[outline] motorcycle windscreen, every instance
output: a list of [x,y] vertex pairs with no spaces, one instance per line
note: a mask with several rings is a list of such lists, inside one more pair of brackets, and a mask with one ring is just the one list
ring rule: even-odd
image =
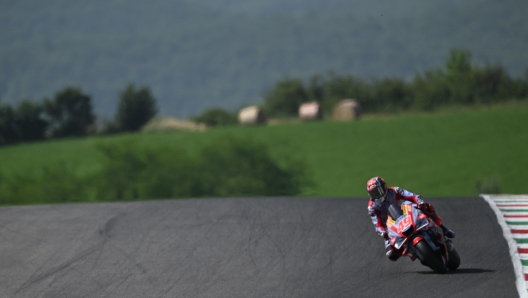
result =
[[418,231],[428,227],[429,223],[427,219],[423,218],[425,219],[418,219],[416,222],[416,230]]
[[414,222],[415,220],[416,231],[423,230],[421,229],[427,228],[427,227],[429,224],[429,222],[426,216],[418,209],[414,209],[413,212]]

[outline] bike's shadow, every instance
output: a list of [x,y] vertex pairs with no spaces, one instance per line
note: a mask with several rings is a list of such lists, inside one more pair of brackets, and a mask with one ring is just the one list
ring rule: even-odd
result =
[[[448,270],[446,274],[474,274],[489,273],[497,271],[495,270],[483,269],[479,268],[460,268],[456,270]],[[430,271],[420,271],[410,272],[408,273],[428,274],[438,274],[433,271],[429,270]]]

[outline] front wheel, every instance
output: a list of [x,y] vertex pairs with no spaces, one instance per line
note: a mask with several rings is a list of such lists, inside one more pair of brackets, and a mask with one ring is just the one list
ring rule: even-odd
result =
[[449,259],[447,264],[447,268],[450,270],[456,270],[460,265],[460,258],[457,252],[454,247],[448,239],[447,241],[448,257]]
[[447,271],[446,265],[445,265],[441,256],[437,252],[433,251],[429,245],[425,241],[421,241],[416,244],[415,248],[418,250],[423,257],[423,263],[429,267],[434,271],[441,274],[446,273]]

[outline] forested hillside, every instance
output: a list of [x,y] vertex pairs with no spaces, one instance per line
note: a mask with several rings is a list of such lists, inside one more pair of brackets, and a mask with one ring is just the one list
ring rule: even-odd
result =
[[298,0],[165,0],[143,1],[138,0],[48,1],[10,1],[0,2],[0,103],[15,103],[23,99],[42,100],[68,85],[73,85],[92,95],[96,114],[109,117],[117,108],[118,94],[131,82],[150,87],[159,104],[160,114],[188,117],[206,108],[219,107],[234,109],[250,103],[261,103],[263,93],[279,80],[289,77],[307,78],[315,74],[325,74],[328,70],[370,78],[391,77],[410,78],[425,70],[441,66],[452,47],[470,51],[476,63],[501,64],[514,76],[524,76],[528,65],[528,23],[525,19],[528,9],[528,2],[524,0],[507,0],[499,3],[493,0],[453,1],[381,0],[373,2],[354,0],[315,0],[310,2]]

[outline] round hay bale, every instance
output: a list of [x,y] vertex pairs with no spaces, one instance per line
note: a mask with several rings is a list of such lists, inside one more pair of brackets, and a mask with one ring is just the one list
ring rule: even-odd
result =
[[333,111],[333,119],[340,121],[350,121],[357,120],[361,113],[361,109],[360,105],[358,101],[354,99],[346,99],[339,102],[335,107]]
[[299,108],[299,115],[300,119],[305,121],[318,120],[322,119],[323,115],[322,109],[318,103],[316,102],[309,102],[302,104]]
[[267,117],[264,111],[258,107],[256,106],[250,106],[243,109],[239,112],[238,119],[241,125],[250,125],[263,124],[267,122]]
[[174,131],[206,131],[206,126],[202,123],[197,123],[190,121],[182,120],[170,117],[165,118],[157,118],[153,119],[140,129],[144,132],[151,132]]

